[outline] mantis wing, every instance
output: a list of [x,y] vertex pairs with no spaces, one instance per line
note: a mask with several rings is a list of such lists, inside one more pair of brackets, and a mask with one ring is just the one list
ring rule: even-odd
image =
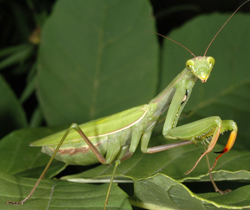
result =
[[[88,122],[80,125],[81,128],[87,137],[95,143],[96,139],[98,139],[93,137],[104,137],[108,135],[128,128],[132,126],[142,119],[145,115],[148,109],[148,105],[137,106],[119,113]],[[31,146],[38,146],[57,145],[60,141],[66,130],[53,134],[47,137],[41,139],[32,143],[31,142]],[[72,130],[65,140],[63,144],[70,143],[77,143],[86,144],[75,130]]]

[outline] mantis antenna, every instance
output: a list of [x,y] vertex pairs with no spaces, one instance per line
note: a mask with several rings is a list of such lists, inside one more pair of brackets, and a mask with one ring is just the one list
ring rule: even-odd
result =
[[215,35],[209,44],[206,50],[205,51],[204,56],[206,56],[206,54],[209,48],[213,42],[214,40],[220,32],[225,26],[228,22],[235,14],[240,8],[248,2],[250,1],[250,0],[248,0],[246,1],[239,6],[232,14],[222,26]]
[[149,32],[154,33],[160,36],[162,36],[162,37],[167,39],[177,44],[185,49],[189,52],[195,57],[196,57],[194,53],[190,50],[181,44],[174,40],[168,37],[163,35],[156,32],[149,31]]
[[[235,14],[241,7],[250,1],[250,0],[248,0],[246,1],[239,6],[226,21],[218,31],[210,42],[204,53],[204,56],[206,56],[206,54],[211,45],[220,32],[225,26],[228,22]],[[195,57],[196,57],[194,53],[190,50],[181,44],[174,40],[168,37],[163,35],[156,32],[149,31],[163,37],[164,38],[165,38],[177,44],[185,49],[189,52]]]

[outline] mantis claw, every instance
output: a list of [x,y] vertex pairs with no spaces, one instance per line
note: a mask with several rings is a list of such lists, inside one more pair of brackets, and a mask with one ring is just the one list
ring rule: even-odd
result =
[[23,202],[17,202],[11,201],[7,201],[6,204],[17,205],[21,205],[19,204],[23,205]]
[[219,192],[221,195],[226,194],[230,192],[232,192],[232,190],[230,189],[228,189],[224,191],[218,189],[216,192]]
[[223,153],[223,149],[222,151],[217,152],[213,152],[217,154]]

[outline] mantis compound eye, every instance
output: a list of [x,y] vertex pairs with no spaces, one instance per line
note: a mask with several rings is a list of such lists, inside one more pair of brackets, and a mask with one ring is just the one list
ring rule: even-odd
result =
[[186,68],[189,68],[187,69],[192,70],[194,67],[194,61],[192,60],[188,60],[186,63]]
[[208,57],[207,60],[208,64],[209,62],[209,67],[212,68],[213,67],[215,63],[215,59],[212,57]]

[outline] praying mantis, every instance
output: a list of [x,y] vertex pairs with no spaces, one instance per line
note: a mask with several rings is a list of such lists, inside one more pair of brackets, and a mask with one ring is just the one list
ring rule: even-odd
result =
[[[237,126],[235,122],[231,120],[222,120],[218,117],[210,117],[191,123],[182,126],[176,127],[179,117],[191,94],[194,84],[198,78],[202,82],[206,82],[209,77],[215,62],[213,58],[205,56],[210,44],[203,56],[196,57],[187,61],[185,69],[157,96],[147,104],[132,108],[114,115],[96,120],[80,125],[72,124],[69,129],[32,143],[33,146],[43,146],[43,151],[53,156],[52,157],[31,193],[27,198],[20,202],[7,202],[13,204],[23,203],[32,195],[40,181],[44,176],[53,158],[60,159],[69,164],[89,165],[98,162],[105,164],[110,164],[115,161],[115,166],[108,191],[104,209],[108,204],[109,194],[116,170],[120,162],[132,156],[141,139],[141,150],[145,153],[153,153],[189,144],[201,142],[207,146],[207,150],[203,153],[189,173],[194,169],[201,159],[213,149],[221,132],[230,130],[231,134],[227,143],[221,154],[217,157],[213,167],[209,168],[210,177],[216,191],[223,193],[225,192],[218,189],[212,178],[211,171],[215,166],[216,162],[221,155],[229,151],[233,145],[237,134]],[[148,143],[150,139],[152,131],[159,118],[168,108],[168,112],[163,129],[163,136],[167,139],[176,139],[185,140],[182,142],[148,148]]]

